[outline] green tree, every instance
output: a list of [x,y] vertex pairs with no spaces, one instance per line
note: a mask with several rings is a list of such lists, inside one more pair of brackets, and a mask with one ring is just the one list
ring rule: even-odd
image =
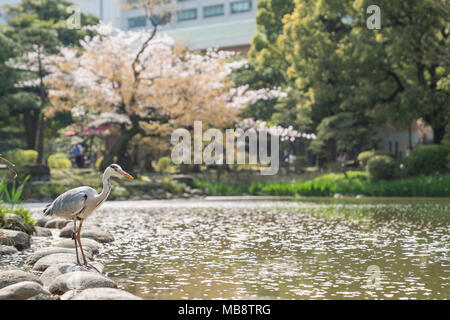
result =
[[[71,13],[66,10],[73,4],[67,1],[47,0],[40,1],[24,0],[16,6],[6,6],[5,12],[11,16],[6,25],[2,27],[1,32],[5,37],[14,42],[17,47],[15,56],[9,64],[9,68],[14,74],[15,85],[2,92],[3,100],[9,108],[9,116],[22,119],[27,149],[37,149],[39,154],[37,161],[39,163],[43,162],[44,142],[44,136],[47,122],[42,111],[48,103],[48,93],[43,80],[48,72],[45,60],[46,55],[57,53],[60,46],[76,45],[88,32],[82,29],[70,29],[67,25],[67,20]],[[98,24],[98,19],[92,15],[87,16],[82,14],[81,19],[82,24]]]
[[[448,46],[449,36],[448,10],[444,0],[421,0],[377,1],[381,11],[381,30],[370,30],[365,23],[370,15],[366,11],[373,2],[364,0],[352,1],[348,0],[318,1],[309,0],[277,1],[266,0],[258,2],[257,29],[249,54],[250,67],[240,72],[246,76],[241,79],[251,80],[252,85],[257,86],[264,81],[290,90],[287,98],[267,108],[266,117],[285,126],[290,124],[301,130],[310,129],[317,133],[324,130],[335,115],[352,114],[354,125],[340,128],[357,132],[386,123],[404,126],[409,125],[414,118],[422,118],[433,127],[436,142],[440,143],[445,133],[445,128],[449,121],[449,61]],[[354,146],[355,151],[370,143],[371,134],[363,134],[369,140],[357,139],[359,146]],[[260,113],[261,106],[254,105],[245,110],[251,114]],[[315,151],[321,150],[317,141]]]
[[[283,31],[283,17],[294,9],[294,0],[258,0],[257,5],[258,11],[256,17],[256,25],[257,31],[253,37],[248,55],[249,64],[244,68],[242,68],[233,74],[232,80],[238,85],[248,85],[252,89],[258,89],[272,87],[286,87],[289,81],[286,72],[288,64],[280,47],[278,41],[278,37]],[[268,100],[264,101],[260,101],[255,104],[247,106],[243,111],[242,116],[247,117],[251,117],[267,121],[271,120],[272,115],[277,112],[276,105],[276,100]]]

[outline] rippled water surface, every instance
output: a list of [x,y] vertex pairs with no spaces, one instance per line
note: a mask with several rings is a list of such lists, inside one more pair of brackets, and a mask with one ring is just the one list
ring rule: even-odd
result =
[[[349,299],[450,299],[450,264],[449,255],[450,227],[448,222],[449,204],[423,204],[417,207],[407,204],[321,204],[294,202],[258,201],[187,201],[172,201],[108,202],[88,219],[114,234],[116,241],[106,245],[96,259],[104,263],[106,273],[119,283],[119,287],[147,299]],[[440,218],[436,220],[430,218],[436,212]],[[409,219],[410,211],[419,217]]]

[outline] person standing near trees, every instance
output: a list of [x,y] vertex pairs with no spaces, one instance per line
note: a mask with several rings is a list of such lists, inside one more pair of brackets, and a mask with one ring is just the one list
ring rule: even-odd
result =
[[83,168],[84,164],[83,153],[83,149],[81,145],[78,142],[73,144],[71,149],[70,152],[75,158],[76,163],[78,167],[79,168]]

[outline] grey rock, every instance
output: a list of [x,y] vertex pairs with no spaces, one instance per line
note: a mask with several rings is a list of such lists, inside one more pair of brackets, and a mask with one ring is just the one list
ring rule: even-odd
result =
[[25,224],[23,218],[20,216],[16,214],[10,213],[8,213],[4,215],[4,225],[5,229],[15,230],[17,231],[21,231],[31,235],[32,234],[34,233],[34,226],[27,224]]
[[1,255],[12,254],[17,253],[18,251],[15,247],[11,246],[0,245],[0,257]]
[[60,300],[70,300],[75,296],[81,292],[83,290],[70,290],[64,293],[64,294],[60,296]]
[[[42,281],[43,285],[47,287],[59,276],[66,273],[78,271],[89,272],[98,272],[92,269],[89,269],[83,266],[80,266],[68,263],[63,263],[61,264],[56,264],[52,265],[45,270],[40,277],[41,282]],[[101,263],[97,262],[90,262],[99,272],[103,272],[104,267]]]
[[[26,261],[26,263],[30,265],[34,265],[37,261],[46,256],[53,254],[62,253],[71,254],[75,255],[76,253],[75,249],[73,248],[51,247],[46,247],[48,248],[43,248],[39,249],[32,254]],[[87,259],[92,259],[92,253],[90,248],[84,248],[85,250],[84,251]],[[80,258],[82,257],[80,251],[79,252]]]
[[[63,238],[70,238],[72,237],[73,229],[73,223],[70,223],[62,229],[61,230],[59,236]],[[97,226],[98,225],[93,225],[89,224],[87,225],[83,224],[82,230],[81,233],[81,237],[89,230],[93,230],[98,231],[96,230],[102,231],[104,231]]]
[[57,277],[49,286],[49,291],[54,294],[58,294],[60,295],[70,290],[83,290],[89,288],[117,288],[116,283],[110,279],[98,273],[80,271],[76,271],[63,274]]
[[35,230],[35,235],[37,236],[44,237],[48,237],[52,236],[52,233],[50,229],[43,227],[37,227],[36,225]]
[[0,289],[0,300],[23,300],[28,299],[40,294],[49,295],[51,294],[38,283],[33,281],[23,281]]
[[336,198],[341,198],[345,197],[341,194],[337,193],[336,194],[335,193],[333,197]]
[[71,222],[72,221],[60,218],[55,218],[46,222],[44,226],[46,228],[54,228],[61,229]]
[[26,300],[60,300],[60,297],[56,295],[54,295],[41,293],[31,298],[30,298]]
[[42,217],[36,220],[36,221],[35,225],[39,227],[45,227],[45,224],[52,219],[54,218],[52,218],[47,216],[43,216],[45,217]]
[[366,197],[365,196],[361,194],[360,194],[356,195],[357,200],[358,199]]
[[[89,238],[97,241],[103,243],[111,242],[115,240],[114,239],[113,235],[106,231],[105,231],[94,225],[90,225],[84,226],[83,224],[83,227],[81,231],[81,238]],[[65,238],[71,238],[73,233],[73,223],[71,223],[64,227],[61,231],[59,235],[60,237]]]
[[[92,239],[84,238],[82,238],[81,241],[83,249],[91,248],[90,249],[93,254],[97,254],[102,247],[102,245],[96,241]],[[75,248],[74,240],[68,239],[63,239],[54,245],[57,247],[71,248]]]
[[33,281],[41,285],[42,285],[42,283],[36,275],[19,270],[6,270],[8,271],[4,271],[0,272],[0,289],[20,282],[27,281]]
[[0,229],[0,245],[14,246],[16,249],[21,250],[25,249],[30,247],[30,237],[28,234],[21,231],[12,230],[4,229]]
[[69,291],[64,294],[61,298],[63,300],[107,300],[142,300],[142,298],[136,296],[130,293],[123,290],[111,288],[90,288],[84,290],[80,292],[76,290]]
[[[71,263],[75,264],[76,262],[76,256],[75,254],[65,253],[54,253],[56,254],[51,254],[43,257],[36,262],[33,267],[32,270],[37,271],[44,271],[50,266],[54,264],[67,263]],[[82,258],[80,255],[80,262],[82,262]]]
[[4,216],[4,220],[9,221],[7,220],[12,220],[23,223],[24,221],[22,216],[12,213],[6,213]]
[[88,238],[97,241],[101,243],[106,243],[114,241],[114,238],[112,234],[106,231],[96,228],[91,228],[93,229],[82,230],[81,233],[81,238]]

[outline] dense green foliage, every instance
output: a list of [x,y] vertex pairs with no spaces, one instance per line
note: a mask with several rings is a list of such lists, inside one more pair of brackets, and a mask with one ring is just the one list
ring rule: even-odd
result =
[[374,181],[383,180],[387,180],[392,179],[395,175],[396,168],[397,164],[393,158],[389,156],[380,155],[376,155],[370,159],[367,164],[367,171],[371,180]]
[[276,182],[258,182],[243,184],[233,184],[222,182],[196,181],[196,186],[207,190],[210,195],[242,195],[246,194],[255,195],[288,196],[332,196],[337,193],[354,196],[359,194],[367,196],[388,197],[447,197],[450,191],[450,176],[421,176],[412,178],[387,181],[381,180],[382,181],[370,182],[367,172],[351,171],[347,173],[348,179],[342,174],[326,174],[309,181],[301,181],[280,183]]
[[67,158],[65,154],[61,153],[56,153],[58,154],[54,154],[50,155],[47,161],[49,167],[51,168],[62,169],[66,169],[71,168],[72,165],[70,160]]
[[428,175],[438,173],[444,173],[447,169],[448,163],[448,157],[450,154],[450,147],[441,145],[422,145],[412,150],[410,154],[403,161],[405,168],[407,174],[413,176],[422,174],[423,175]]
[[31,164],[35,163],[37,159],[38,154],[37,151],[33,150],[25,150],[17,148],[7,152],[5,155],[8,160],[17,166],[20,167]]
[[[66,9],[74,3],[63,0],[47,0],[43,1],[27,0],[22,0],[18,5],[6,5],[4,12],[8,17],[6,24],[0,26],[0,139],[0,150],[5,150],[15,147],[24,147],[38,151],[37,161],[41,162],[43,158],[45,136],[68,124],[72,119],[65,117],[56,117],[47,120],[43,116],[43,110],[48,104],[48,92],[42,80],[48,73],[48,67],[44,62],[44,57],[50,54],[57,53],[60,47],[76,45],[88,34],[94,33],[83,28],[68,28],[67,20],[71,13]],[[82,26],[96,24],[100,21],[94,16],[81,14],[81,22]],[[17,138],[17,133],[21,133],[21,139]]]
[[[450,86],[448,57],[449,27],[445,0],[402,0],[396,1],[382,0],[375,3],[381,8],[381,30],[370,30],[365,23],[370,16],[365,10],[374,3],[368,0],[311,1],[307,0],[258,0],[257,32],[253,39],[249,53],[249,66],[237,73],[236,80],[256,88],[281,86],[288,91],[288,97],[277,102],[251,105],[244,112],[244,116],[260,118],[284,125],[292,125],[297,129],[316,133],[318,140],[311,146],[314,152],[329,161],[335,161],[335,156],[344,148],[356,156],[362,150],[376,147],[371,131],[382,124],[389,123],[398,128],[407,128],[413,119],[423,118],[433,129],[436,143],[444,141],[445,129],[449,122],[450,108],[449,100]],[[344,121],[335,121],[340,117]],[[332,132],[340,134],[336,137]]]

